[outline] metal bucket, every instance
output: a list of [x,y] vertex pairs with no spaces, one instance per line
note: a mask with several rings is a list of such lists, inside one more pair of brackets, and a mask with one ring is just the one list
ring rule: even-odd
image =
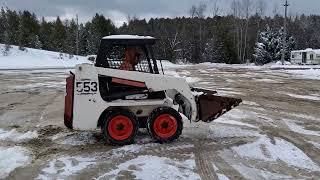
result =
[[206,122],[211,122],[216,119],[218,118],[225,113],[238,106],[242,101],[241,99],[226,97],[216,96],[211,93],[206,93],[199,96],[198,95],[197,102],[199,111],[198,118],[203,121]]

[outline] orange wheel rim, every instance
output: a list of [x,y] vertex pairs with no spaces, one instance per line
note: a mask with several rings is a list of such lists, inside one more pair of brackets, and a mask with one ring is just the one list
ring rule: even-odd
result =
[[108,125],[108,130],[109,134],[113,139],[121,141],[122,140],[124,140],[128,138],[132,135],[133,131],[133,124],[131,120],[127,117],[122,115],[118,115],[111,119],[111,120]]
[[176,118],[175,118],[169,114],[163,114],[159,116],[155,119],[153,126],[154,131],[156,135],[162,138],[169,138],[173,136],[176,133],[178,126]]

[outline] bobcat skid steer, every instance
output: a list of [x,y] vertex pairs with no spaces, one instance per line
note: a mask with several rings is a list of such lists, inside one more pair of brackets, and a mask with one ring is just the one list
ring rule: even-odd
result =
[[153,53],[152,45],[156,42],[155,38],[148,36],[118,35],[103,37],[98,54],[94,65],[90,64],[83,64],[77,65],[74,73],[71,72],[70,76],[66,80],[66,89],[64,121],[65,125],[71,129],[84,130],[93,130],[100,128],[106,142],[113,145],[123,145],[133,143],[139,128],[146,128],[152,138],[159,142],[170,142],[178,138],[182,132],[183,124],[182,114],[191,121],[197,122],[199,121],[210,122],[240,104],[242,100],[234,98],[215,96],[215,91],[207,90],[199,88],[190,87],[184,78],[168,76],[159,71],[158,65]]

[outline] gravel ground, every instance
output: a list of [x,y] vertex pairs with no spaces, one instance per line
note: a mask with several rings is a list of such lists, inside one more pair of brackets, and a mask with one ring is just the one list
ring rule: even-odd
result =
[[135,144],[122,147],[114,147],[104,144],[99,132],[70,131],[63,126],[64,93],[65,79],[69,70],[0,71],[0,178],[11,179],[93,179],[242,179],[320,179],[320,85],[319,80],[295,76],[284,70],[274,70],[233,66],[204,65],[186,66],[174,69],[169,69],[168,73],[183,76],[193,81],[195,86],[217,90],[220,95],[243,98],[244,102],[240,106],[226,114],[216,121],[209,124],[184,122],[184,129],[180,139],[170,144],[157,144],[152,141],[145,130],[141,130]]

